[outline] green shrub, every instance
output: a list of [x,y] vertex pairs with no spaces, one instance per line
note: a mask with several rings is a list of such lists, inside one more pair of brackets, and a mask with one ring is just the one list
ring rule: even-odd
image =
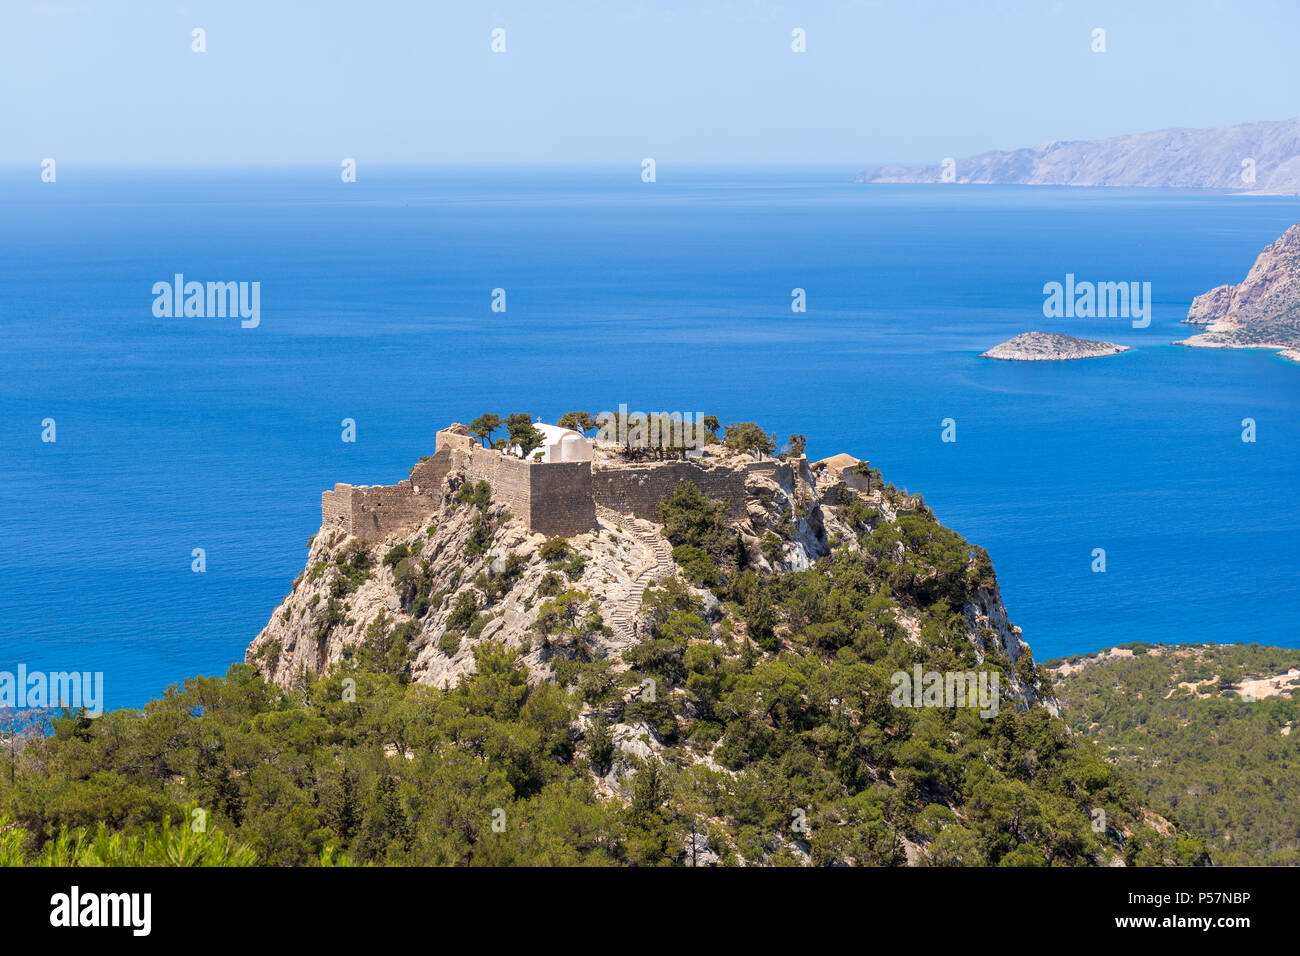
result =
[[683,575],[694,585],[705,587],[714,587],[720,585],[723,579],[721,571],[713,557],[704,549],[687,545],[679,545],[672,549],[672,559],[681,569]]
[[658,516],[664,527],[664,535],[675,549],[683,546],[705,552],[711,560],[716,572],[695,558],[694,552],[683,552],[691,562],[697,576],[720,580],[740,562],[737,534],[726,523],[727,508],[725,504],[708,499],[692,482],[681,482],[667,498],[659,503]]
[[565,559],[572,553],[572,549],[568,541],[562,537],[551,537],[545,541],[539,550],[539,556],[544,560],[551,562]]
[[489,507],[491,500],[491,488],[488,482],[480,479],[477,483],[466,482],[456,491],[455,500],[460,503],[472,505],[482,511]]
[[494,531],[491,521],[480,511],[475,513],[472,524],[470,536],[465,545],[465,554],[472,558],[480,557],[488,551]]
[[783,543],[780,537],[770,531],[765,534],[761,544],[763,552],[769,563],[774,567],[780,564],[784,559]]
[[608,722],[601,718],[597,718],[592,721],[585,734],[588,761],[593,771],[598,775],[602,776],[608,772],[612,762],[614,751],[614,741]]
[[524,555],[518,552],[511,552],[507,554],[503,573],[506,579],[512,581],[520,577],[527,567],[528,562]]
[[478,611],[478,601],[472,592],[462,592],[457,598],[447,622],[447,630],[465,631],[473,622]]

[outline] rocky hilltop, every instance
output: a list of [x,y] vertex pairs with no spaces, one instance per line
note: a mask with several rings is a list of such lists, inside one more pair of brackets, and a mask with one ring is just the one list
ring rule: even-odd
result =
[[1295,225],[1260,253],[1245,279],[1239,285],[1221,285],[1195,298],[1184,322],[1206,330],[1174,344],[1196,347],[1223,348],[1273,348],[1292,361],[1300,361],[1300,225]]
[[1070,360],[1111,355],[1129,351],[1128,347],[1106,342],[1082,339],[1067,335],[1037,332],[1025,332],[981,354],[983,358],[1013,361],[1039,361]]
[[1086,141],[1054,141],[1041,146],[1004,151],[992,151],[956,160],[948,176],[943,165],[915,166],[892,165],[864,169],[853,181],[860,183],[936,183],[948,181],[971,184],[1048,185],[1122,187],[1196,188],[1266,194],[1300,194],[1300,118],[1281,121],[1251,123],[1211,129],[1171,129]]
[[[310,543],[306,567],[245,656],[271,681],[287,687],[304,672],[319,674],[375,645],[391,646],[399,635],[412,680],[447,688],[474,671],[474,646],[491,640],[519,648],[535,679],[552,678],[555,650],[537,631],[538,608],[561,594],[581,594],[583,611],[591,617],[586,651],[597,658],[616,658],[651,627],[643,599],[647,588],[674,579],[684,581],[712,624],[721,624],[727,613],[709,584],[724,572],[689,543],[678,548],[660,523],[598,506],[595,530],[565,538],[529,533],[527,523],[497,501],[491,488],[453,470],[431,494],[431,509],[410,531],[365,539],[326,523]],[[843,555],[861,555],[871,528],[890,529],[907,516],[939,527],[921,499],[886,484],[846,454],[814,467],[804,458],[793,459],[785,471],[753,471],[754,458],[715,443],[690,465],[704,477],[730,470],[746,491],[743,508],[720,508],[720,527],[735,538],[731,560],[756,575],[807,570],[838,547]],[[974,549],[968,563],[988,575],[960,610],[966,621],[965,634],[979,663],[990,652],[1014,665],[1028,649],[1007,616],[986,558],[976,559]],[[924,614],[899,602],[890,614],[902,634],[920,635]],[[598,449],[592,466],[595,480],[628,464],[620,450]],[[1037,702],[1040,693],[1031,668],[1025,682],[1013,670],[1008,684],[1024,703]],[[892,558],[906,558],[906,540],[897,541]],[[678,469],[680,462],[664,460],[661,467]]]
[[[346,852],[364,861],[542,861],[712,864],[999,865],[1197,863],[1202,853],[1167,816],[1152,812],[1101,755],[1074,741],[1060,719],[1050,680],[1007,615],[988,553],[941,525],[920,497],[895,487],[867,463],[845,453],[812,463],[796,451],[772,458],[776,440],[743,422],[692,453],[594,442],[589,452],[563,436],[550,460],[496,469],[491,455],[513,455],[510,444],[468,446],[462,425],[438,433],[443,445],[396,487],[338,486],[323,499],[324,520],[292,589],[246,652],[247,663],[292,699],[304,699],[348,740],[383,740],[354,766],[376,769],[374,838],[348,838]],[[426,807],[416,830],[405,830],[391,779],[406,780],[406,801]],[[530,530],[556,520],[555,495],[584,530],[561,534]],[[498,839],[486,830],[498,813],[513,821]]]

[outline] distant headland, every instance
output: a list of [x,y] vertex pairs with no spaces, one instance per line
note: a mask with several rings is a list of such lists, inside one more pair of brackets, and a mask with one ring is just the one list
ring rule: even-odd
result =
[[1290,228],[1277,240],[1262,251],[1244,280],[1238,285],[1221,285],[1195,298],[1184,323],[1202,327],[1205,331],[1173,344],[1209,348],[1267,348],[1280,350],[1278,355],[1300,363],[1300,223]]
[[859,183],[941,183],[1207,189],[1255,194],[1300,195],[1300,118],[1269,122],[1258,122],[1208,129],[1170,129],[1085,141],[1057,141],[1034,147],[991,151],[959,159],[946,158],[936,165],[886,165],[862,170],[853,181]]

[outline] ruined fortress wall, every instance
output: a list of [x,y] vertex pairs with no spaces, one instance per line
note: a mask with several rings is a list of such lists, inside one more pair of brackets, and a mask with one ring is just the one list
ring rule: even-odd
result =
[[794,482],[794,488],[797,495],[806,498],[813,498],[817,495],[815,482],[807,457],[801,457],[789,460]]
[[435,433],[435,452],[441,452],[445,449],[455,448],[465,450],[481,447],[477,441],[466,432],[456,431],[457,425],[450,428],[441,430]]
[[444,481],[453,466],[451,450],[439,450],[435,455],[422,459],[411,469],[410,478],[414,490],[418,488],[418,493],[437,497],[440,492]]
[[751,462],[745,465],[746,475],[762,475],[785,486],[790,486],[793,481],[793,470],[789,462],[769,459],[764,461]]
[[487,480],[492,489],[493,501],[507,508],[513,516],[527,520],[530,514],[531,486],[530,471],[534,466],[520,459],[505,456],[494,450],[475,446],[465,449],[457,449],[452,452],[454,465],[464,470],[469,481]]
[[338,482],[333,490],[322,493],[322,525],[362,537],[373,539],[382,538],[394,532],[415,527],[436,510],[443,481],[451,467],[450,451],[421,461],[412,469],[411,478],[394,485],[380,486],[354,486]]
[[773,460],[749,463],[741,469],[678,461],[665,461],[591,471],[590,462],[528,462],[484,448],[465,436],[441,431],[437,453],[416,463],[409,479],[390,486],[353,486],[341,484],[322,494],[322,523],[371,540],[417,527],[435,511],[447,476],[453,471],[463,471],[468,481],[488,481],[495,502],[526,522],[530,532],[571,537],[596,528],[595,507],[598,503],[620,513],[657,521],[658,506],[683,480],[692,482],[707,496],[726,504],[729,520],[742,520],[746,513],[746,481],[749,476],[763,476],[789,487],[795,476],[790,464]]
[[841,479],[846,486],[860,492],[866,493],[870,491],[870,479],[866,476],[855,473],[849,469],[845,469],[841,474]]
[[530,510],[528,514],[530,530],[548,535],[573,536],[596,528],[595,502],[593,496],[593,477],[589,462],[557,462],[530,466]]
[[824,505],[837,506],[846,504],[851,500],[845,483],[837,478],[831,481],[824,481],[816,486],[819,498]]
[[416,526],[437,508],[437,500],[433,497],[425,494],[415,495],[410,480],[404,480],[396,485],[356,487],[351,489],[352,534],[369,538],[381,538],[395,531]]
[[689,462],[659,462],[644,465],[603,469],[592,475],[592,489],[596,502],[621,514],[630,514],[648,520],[657,520],[658,503],[670,495],[681,481],[691,481],[707,496],[726,503],[730,520],[741,520],[746,514],[745,473],[728,468],[703,466]]
[[467,436],[445,431],[438,433],[438,452],[413,466],[409,479],[390,486],[353,486],[341,483],[322,494],[322,524],[371,540],[417,527],[436,511],[446,478],[454,470],[463,471],[468,481],[488,481],[494,501],[528,524],[530,532],[570,536],[594,530],[596,523],[590,462],[537,463],[520,460],[482,447]]
[[337,482],[334,489],[322,493],[322,527],[337,528],[349,533],[352,531],[352,486]]

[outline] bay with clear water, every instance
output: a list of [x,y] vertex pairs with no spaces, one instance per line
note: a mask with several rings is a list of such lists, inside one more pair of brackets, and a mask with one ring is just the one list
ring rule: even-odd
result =
[[[808,437],[810,458],[845,451],[868,460],[898,486],[922,493],[941,521],[990,551],[1010,614],[1040,659],[1134,641],[1251,641],[1300,647],[1300,368],[1268,353],[1174,348],[1193,296],[1244,277],[1259,251],[1300,218],[1300,201],[1191,193],[1010,187],[854,186],[846,169],[665,169],[648,185],[634,169],[370,169],[343,185],[335,169],[79,169],[62,162],[54,185],[29,170],[0,170],[0,669],[104,671],[108,706],[139,706],[185,676],[223,673],[265,623],[300,569],[320,519],[320,492],[336,483],[395,483],[433,446],[435,429],[488,412],[526,411],[552,421],[568,410],[698,411]],[[1082,280],[1150,282],[1155,306],[1148,329],[1117,318],[1044,319],[1042,286],[1070,273]],[[261,325],[243,330],[237,319],[155,318],[151,286],[178,273],[199,281],[260,281]],[[978,353],[1031,328],[1119,342],[1132,352],[1066,364],[992,362]],[[807,312],[791,312],[793,288],[806,289]],[[506,289],[507,312],[491,311],[493,288]],[[1257,421],[1257,442],[1241,441],[1243,418]],[[43,419],[56,420],[57,442],[41,442]],[[957,442],[940,441],[943,419],[955,419]],[[206,573],[191,571],[193,548],[206,550]],[[1092,572],[1094,548],[1106,549],[1106,573]],[[340,440],[345,418],[356,421],[356,443]]]

